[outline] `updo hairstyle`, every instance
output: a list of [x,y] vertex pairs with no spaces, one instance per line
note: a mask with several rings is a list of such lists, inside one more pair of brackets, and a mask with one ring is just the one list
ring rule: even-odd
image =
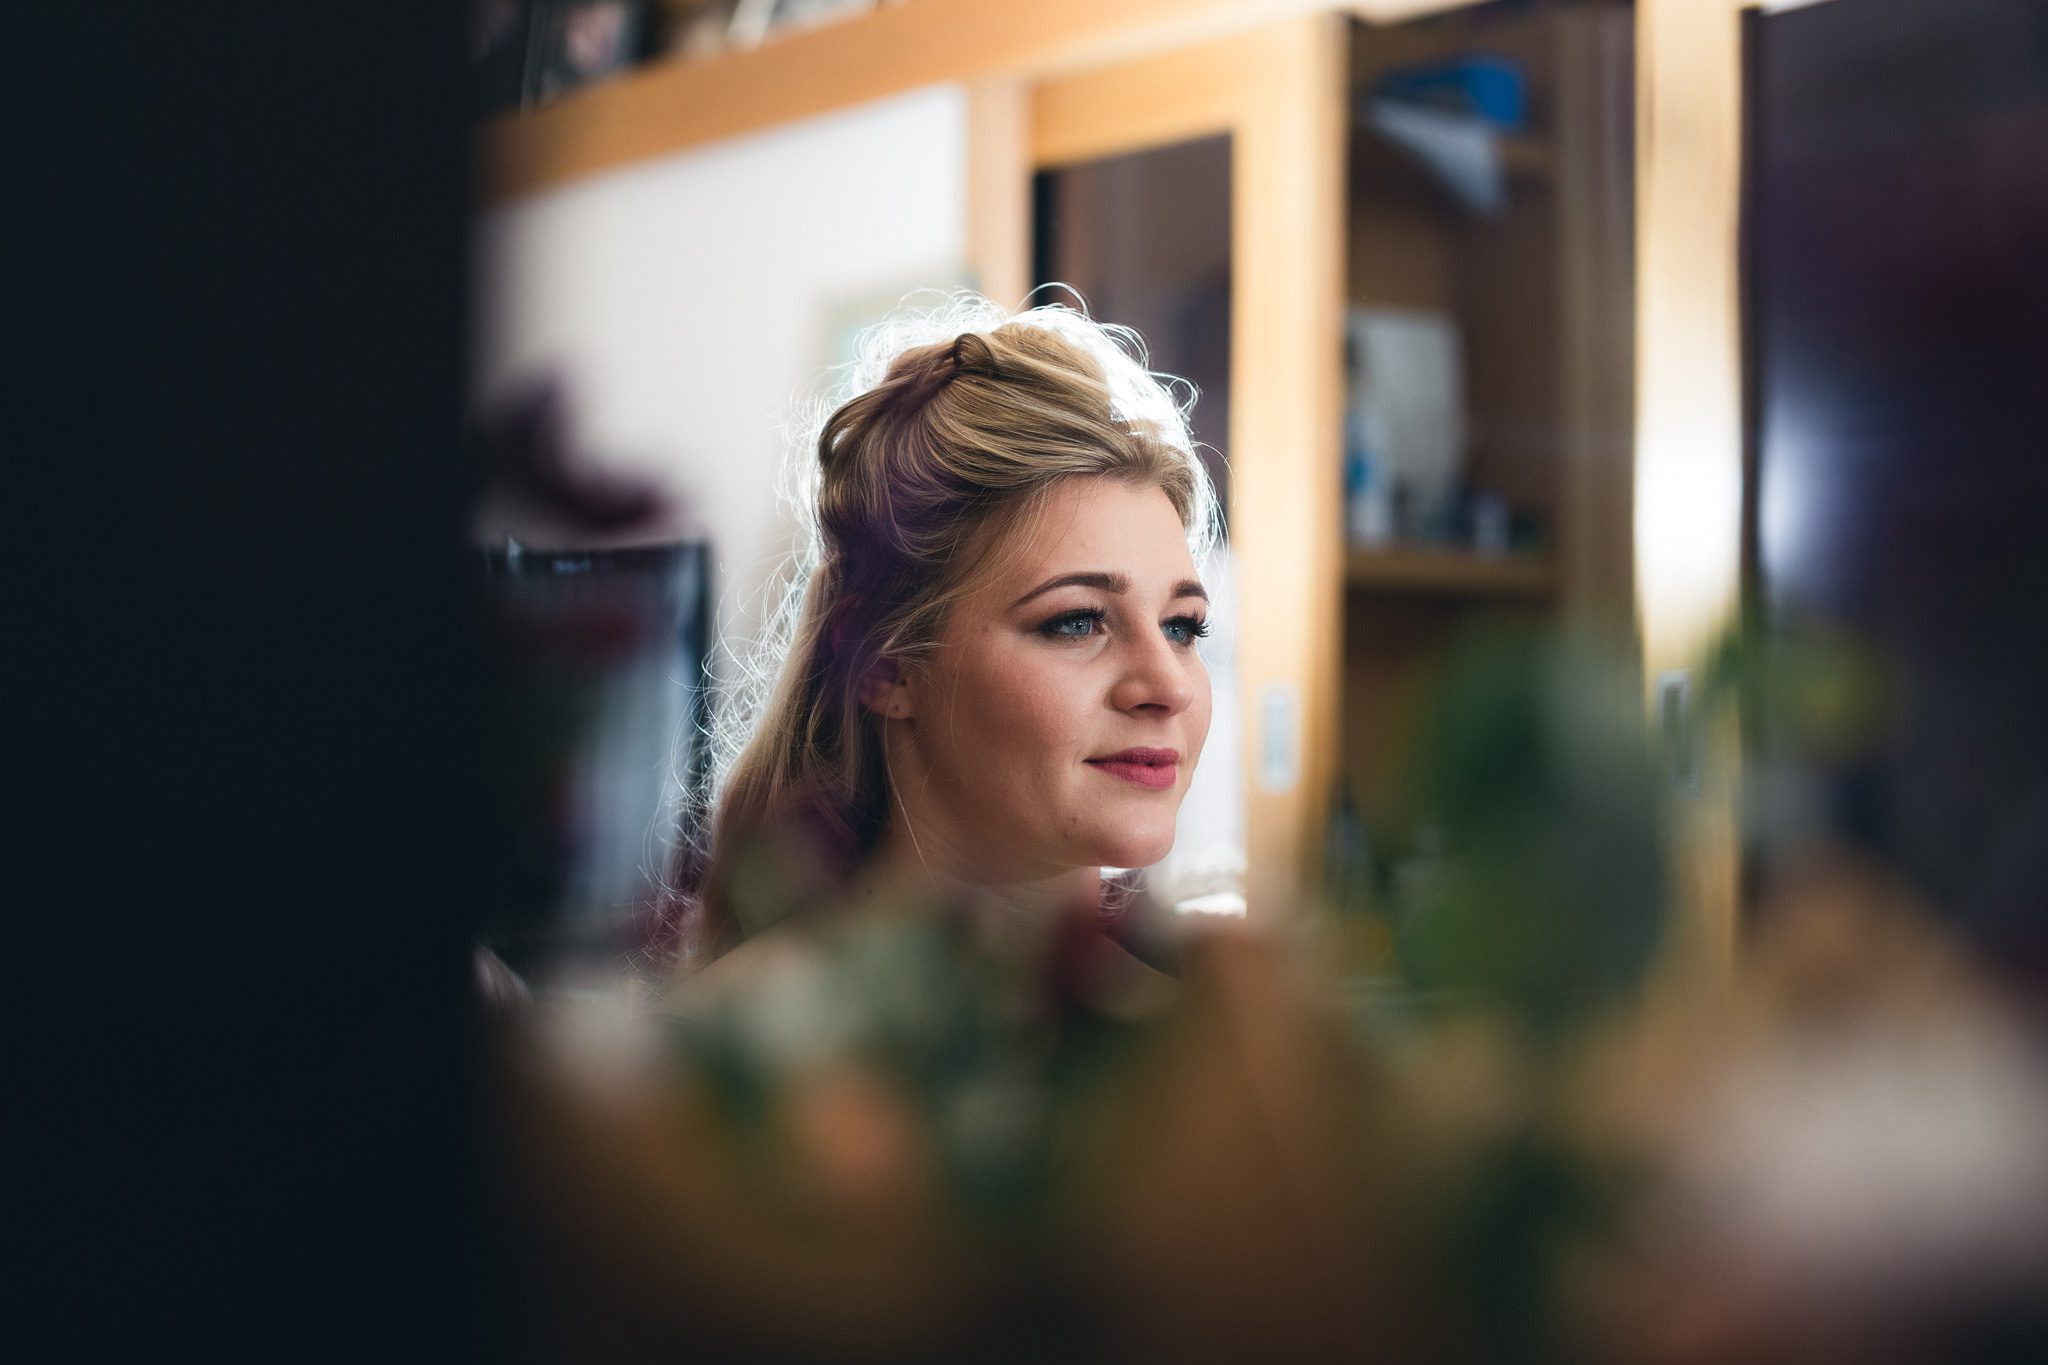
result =
[[870,332],[848,378],[854,395],[829,412],[791,489],[803,530],[781,619],[770,628],[762,660],[715,719],[710,835],[698,926],[684,946],[689,959],[712,957],[760,925],[740,923],[730,880],[736,855],[759,839],[799,829],[843,875],[880,843],[894,802],[883,754],[882,719],[861,702],[862,682],[883,659],[910,676],[930,658],[951,607],[1002,567],[994,554],[1010,528],[1031,518],[1065,479],[1097,477],[1164,491],[1186,529],[1199,564],[1215,539],[1217,518],[1211,482],[1189,443],[1184,409],[1161,379],[1148,373],[1134,336],[1057,305],[1007,316],[982,299],[961,295],[939,311],[904,314]]

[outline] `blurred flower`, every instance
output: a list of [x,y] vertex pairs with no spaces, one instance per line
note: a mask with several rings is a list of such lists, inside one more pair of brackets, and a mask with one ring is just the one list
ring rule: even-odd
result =
[[1984,1331],[2014,1342],[2048,1343],[2048,1055],[1897,883],[1869,865],[1835,861],[1810,868],[1766,908],[1753,962],[1734,997],[1716,1005],[1668,1004],[1607,1058],[1591,1125],[1640,1160],[1647,1182],[1627,1236],[1610,1248],[1602,1314],[1628,1358],[1695,1361],[1946,1359]]

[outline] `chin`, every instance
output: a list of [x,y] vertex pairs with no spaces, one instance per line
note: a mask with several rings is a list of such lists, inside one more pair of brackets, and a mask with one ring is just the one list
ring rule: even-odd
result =
[[1148,867],[1163,860],[1171,850],[1175,831],[1170,821],[1163,830],[1123,831],[1099,842],[1093,862],[1099,866],[1134,869]]

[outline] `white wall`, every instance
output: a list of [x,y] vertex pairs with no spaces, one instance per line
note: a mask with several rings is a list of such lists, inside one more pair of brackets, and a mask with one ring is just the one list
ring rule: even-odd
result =
[[[643,528],[636,539],[665,540],[687,530],[707,531],[716,557],[718,629],[726,639],[749,639],[760,629],[769,578],[791,543],[773,491],[787,447],[785,425],[837,353],[843,329],[881,315],[913,288],[950,288],[970,281],[966,260],[966,97],[958,87],[938,87],[619,172],[492,212],[479,223],[478,402],[486,403],[532,377],[553,374],[566,381],[576,409],[578,442],[601,467],[651,474],[676,491],[687,513],[685,523]],[[1226,640],[1219,640],[1218,721],[1181,820],[1183,837],[1168,878],[1205,884],[1242,862],[1243,827],[1234,684]],[[564,543],[551,528],[503,507],[486,507],[477,530],[489,542],[511,533],[535,549]]]
[[[958,87],[937,87],[615,173],[494,211],[479,223],[478,401],[485,402],[532,376],[556,373],[569,385],[579,442],[603,467],[652,473],[680,495],[693,528],[708,530],[717,563],[720,631],[755,632],[766,578],[790,542],[772,494],[795,402],[833,357],[834,331],[916,287],[952,287],[965,281],[966,100]],[[478,529],[490,541],[508,532],[535,546],[549,543],[550,529],[502,508],[488,508]],[[678,526],[643,530],[639,539],[666,539]]]

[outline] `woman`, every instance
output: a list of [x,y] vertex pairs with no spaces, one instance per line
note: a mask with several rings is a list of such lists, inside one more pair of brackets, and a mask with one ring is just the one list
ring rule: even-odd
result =
[[[1098,925],[1103,869],[1141,867],[1164,857],[1209,727],[1210,684],[1198,646],[1210,607],[1198,570],[1212,533],[1215,501],[1171,397],[1104,329],[1060,308],[1006,317],[980,304],[887,329],[872,341],[856,393],[822,423],[803,507],[814,515],[778,660],[718,792],[696,965],[750,940],[657,1001],[603,1097],[607,1067],[515,1073],[508,1145],[520,1227],[535,1229],[541,1305],[561,1304],[580,1358],[593,1332],[626,1340],[637,1360],[684,1353],[793,1359],[1193,1359],[1422,1357],[1399,1339],[1390,1247],[1403,1231],[1382,1188],[1399,1166],[1330,1013],[1275,947],[1246,933],[1190,934],[1170,983]],[[794,908],[809,921],[762,932]]]
[[[717,787],[699,921],[684,954],[687,968],[722,953],[794,902],[884,902],[905,896],[967,901],[1014,925],[1044,923],[1061,905],[1101,902],[1101,868],[1140,868],[1163,858],[1209,726],[1211,687],[1198,647],[1210,606],[1198,569],[1215,536],[1215,497],[1174,398],[1105,328],[1062,306],[1008,316],[971,297],[939,313],[907,316],[870,333],[852,376],[856,392],[823,422],[797,498],[807,519],[777,669],[755,702],[726,708],[725,723],[745,731]],[[748,866],[786,873],[794,843],[820,873],[750,897]]]

